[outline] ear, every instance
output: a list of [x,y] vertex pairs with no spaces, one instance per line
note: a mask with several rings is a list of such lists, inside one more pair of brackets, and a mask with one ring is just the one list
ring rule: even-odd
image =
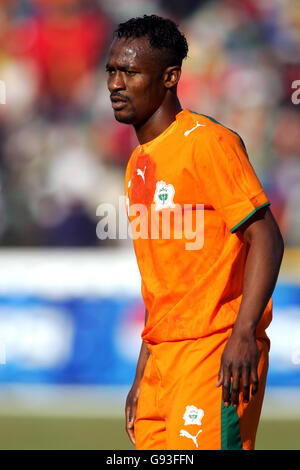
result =
[[170,89],[177,85],[179,81],[181,74],[181,67],[179,66],[170,66],[165,69],[164,76],[164,86],[169,89]]

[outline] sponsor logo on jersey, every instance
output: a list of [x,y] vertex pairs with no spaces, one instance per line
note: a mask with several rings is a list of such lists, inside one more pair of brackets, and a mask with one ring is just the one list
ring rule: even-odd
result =
[[160,181],[156,183],[156,188],[154,196],[155,208],[156,210],[160,210],[166,208],[175,208],[175,203],[174,205],[173,200],[175,192],[174,186],[171,184],[167,184],[163,181]]

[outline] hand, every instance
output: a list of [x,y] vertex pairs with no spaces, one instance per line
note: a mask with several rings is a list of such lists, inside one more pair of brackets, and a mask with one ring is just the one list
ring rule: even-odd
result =
[[[221,365],[219,371],[217,383],[217,387],[222,386],[222,398],[225,406],[229,406],[231,401],[233,406],[237,408],[239,401],[239,392],[243,392],[242,398],[244,403],[249,403],[250,387],[250,380],[252,384],[252,396],[258,391],[258,379],[257,368],[259,357],[259,351],[256,340],[255,334],[243,335],[233,332],[226,345],[221,360]],[[232,389],[231,386],[231,377],[232,379]]]
[[139,394],[139,384],[134,383],[129,393],[128,394],[126,401],[125,409],[126,421],[126,431],[128,435],[131,442],[135,445],[134,427],[134,423],[136,415],[136,411]]

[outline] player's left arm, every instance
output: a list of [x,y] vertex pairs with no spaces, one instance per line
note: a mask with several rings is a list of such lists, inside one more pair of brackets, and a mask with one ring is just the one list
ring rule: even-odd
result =
[[217,386],[222,386],[222,396],[225,406],[229,406],[231,400],[234,407],[238,407],[240,387],[242,387],[244,402],[249,402],[250,382],[252,386],[252,395],[258,391],[258,379],[257,368],[259,357],[259,352],[256,340],[256,328],[261,317],[272,294],[277,280],[284,249],[284,243],[279,228],[269,208],[262,208],[239,228],[241,234],[249,244],[249,249],[245,269],[243,285],[243,294],[239,312],[230,337],[226,345],[222,356]]

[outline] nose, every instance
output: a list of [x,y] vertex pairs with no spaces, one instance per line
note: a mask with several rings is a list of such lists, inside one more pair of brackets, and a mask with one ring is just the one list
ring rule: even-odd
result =
[[118,71],[117,69],[117,71],[109,76],[108,81],[108,88],[110,92],[114,91],[123,90],[125,89],[125,84],[121,71]]

